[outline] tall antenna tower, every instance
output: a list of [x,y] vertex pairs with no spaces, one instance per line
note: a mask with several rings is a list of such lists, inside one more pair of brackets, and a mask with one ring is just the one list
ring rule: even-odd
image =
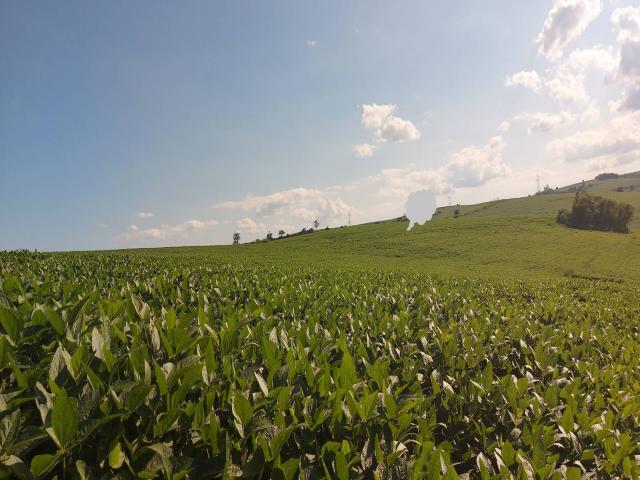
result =
[[448,205],[450,208],[451,204],[451,196],[449,193],[448,198]]
[[351,224],[351,212],[349,212],[348,215],[348,225],[350,228]]
[[540,192],[540,178],[539,173],[536,177],[537,187],[537,192]]

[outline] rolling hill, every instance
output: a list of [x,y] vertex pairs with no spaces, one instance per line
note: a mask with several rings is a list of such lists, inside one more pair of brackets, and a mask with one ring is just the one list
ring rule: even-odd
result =
[[[268,242],[245,244],[237,246],[211,246],[129,250],[138,254],[177,257],[180,261],[273,264],[291,263],[316,267],[375,269],[427,272],[440,275],[471,276],[520,279],[571,276],[618,280],[640,281],[640,171],[614,179],[586,181],[583,187],[586,191],[633,204],[636,214],[632,222],[632,233],[624,234],[571,229],[556,224],[555,217],[559,208],[570,208],[574,196],[573,192],[581,183],[557,189],[553,193],[501,200],[472,205],[439,208],[432,221],[406,232],[407,222],[399,219],[319,231],[312,234]],[[454,209],[459,209],[459,217],[454,217]]]

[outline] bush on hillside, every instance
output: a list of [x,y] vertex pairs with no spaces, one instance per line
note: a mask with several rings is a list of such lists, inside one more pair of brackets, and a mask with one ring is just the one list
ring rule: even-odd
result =
[[563,209],[558,212],[557,218],[557,222],[575,228],[617,232],[622,233],[628,233],[630,224],[633,214],[633,207],[628,204],[589,194],[585,192],[578,192],[575,197],[571,211]]
[[603,173],[596,176],[596,180],[601,180],[614,179],[619,178],[620,175],[615,173]]

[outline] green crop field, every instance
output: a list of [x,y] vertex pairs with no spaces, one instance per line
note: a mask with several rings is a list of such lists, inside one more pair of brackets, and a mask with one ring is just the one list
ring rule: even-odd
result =
[[[590,180],[585,190],[633,205],[636,213],[632,221],[630,234],[577,230],[558,225],[555,220],[558,209],[571,207],[575,193],[557,193],[496,201],[475,205],[441,208],[432,221],[406,232],[407,221],[390,221],[319,231],[312,234],[257,244],[130,250],[131,254],[175,259],[181,262],[191,261],[195,264],[219,262],[269,265],[294,264],[319,268],[361,269],[428,273],[432,274],[490,278],[539,279],[578,276],[640,282],[640,233],[640,172],[611,180]],[[452,216],[457,207],[460,211],[460,217]],[[623,193],[615,191],[620,186],[627,188]]]
[[[406,222],[392,221],[321,231],[293,238],[245,245],[73,253],[0,252],[0,478],[159,479],[205,478],[348,479],[439,479],[472,478],[533,479],[638,478],[640,469],[640,240],[637,232],[622,234],[574,230],[555,224],[557,209],[570,206],[573,193],[556,193],[463,207],[456,219],[451,208],[442,209],[433,221],[406,233]],[[615,191],[639,177],[592,182],[591,190],[614,198],[622,196],[639,208],[640,190]]]

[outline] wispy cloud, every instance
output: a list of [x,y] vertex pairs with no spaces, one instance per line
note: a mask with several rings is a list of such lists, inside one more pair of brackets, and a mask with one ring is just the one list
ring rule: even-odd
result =
[[353,151],[357,158],[361,158],[368,157],[372,156],[377,146],[366,143],[362,144],[358,144],[353,147]]
[[174,237],[183,237],[192,232],[197,232],[204,231],[213,227],[219,223],[215,220],[202,220],[192,219],[181,223],[172,225],[164,224],[158,227],[142,229],[136,224],[129,225],[127,231],[115,238],[119,241],[146,240],[153,239],[166,239]]
[[138,212],[135,216],[139,219],[149,219],[154,217],[154,214],[150,212]]

